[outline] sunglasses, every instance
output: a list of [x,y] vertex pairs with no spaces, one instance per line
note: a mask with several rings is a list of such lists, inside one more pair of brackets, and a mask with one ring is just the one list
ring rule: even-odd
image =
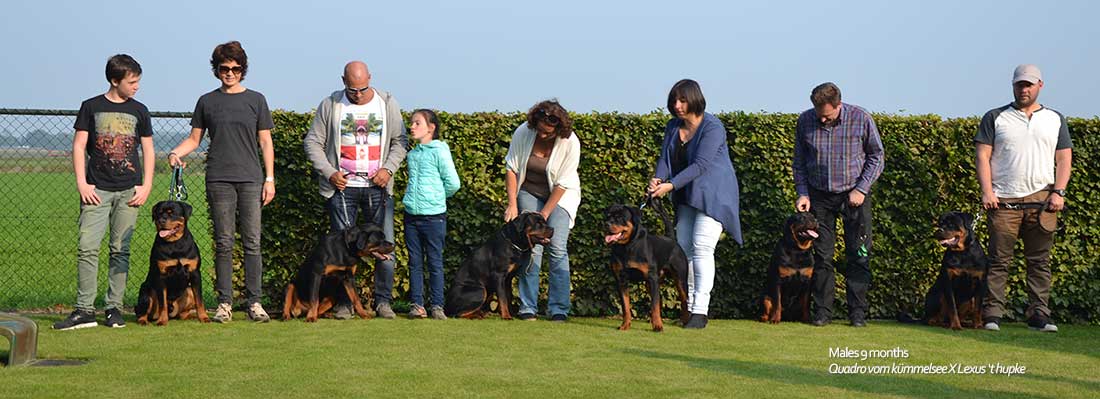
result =
[[222,74],[226,74],[231,72],[234,74],[240,74],[243,72],[244,68],[241,66],[228,67],[223,65],[218,67],[218,72]]
[[559,125],[561,121],[559,117],[547,113],[543,109],[538,112],[539,119],[543,122],[547,123],[549,125],[555,126]]
[[360,88],[356,88],[348,87],[346,85],[345,90],[349,93],[360,94],[370,89],[370,87],[369,86]]

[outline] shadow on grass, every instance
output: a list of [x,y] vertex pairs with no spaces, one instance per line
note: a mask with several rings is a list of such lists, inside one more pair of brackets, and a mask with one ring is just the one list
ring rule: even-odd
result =
[[968,339],[993,344],[1000,344],[1045,351],[1054,351],[1074,355],[1083,355],[1100,359],[1100,347],[1086,343],[1100,340],[1100,329],[1091,326],[1074,329],[1074,326],[1065,326],[1057,333],[1042,333],[1028,330],[1023,324],[1015,323],[1006,323],[1002,325],[1002,330],[998,332],[968,329],[962,332],[957,332],[949,329],[918,324],[894,323],[899,327],[947,336],[953,339]]
[[871,394],[885,394],[919,398],[972,397],[1045,398],[1050,397],[1031,394],[981,389],[967,389],[916,378],[904,378],[886,375],[867,375],[857,374],[833,375],[826,372],[785,365],[753,362],[734,359],[712,359],[635,349],[625,349],[623,353],[646,358],[681,362],[691,367],[761,380],[773,380],[778,383],[806,386],[811,388],[828,387]]

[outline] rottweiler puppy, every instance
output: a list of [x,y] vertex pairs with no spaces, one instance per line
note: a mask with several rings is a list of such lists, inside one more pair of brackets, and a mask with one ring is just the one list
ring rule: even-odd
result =
[[187,226],[187,222],[192,213],[192,207],[187,203],[176,201],[162,201],[153,206],[152,217],[158,233],[152,246],[150,257],[150,267],[145,281],[140,286],[138,300],[135,310],[139,324],[146,325],[151,320],[162,326],[167,324],[169,318],[188,319],[195,312],[199,321],[205,323],[210,322],[202,298],[202,281],[200,269],[201,260],[198,248]]
[[687,293],[688,261],[684,252],[675,240],[670,237],[649,234],[641,222],[641,209],[623,205],[613,205],[605,210],[605,233],[604,242],[611,247],[610,268],[616,280],[622,305],[623,321],[618,330],[626,331],[630,328],[632,314],[628,286],[629,281],[645,281],[651,298],[650,321],[654,332],[663,332],[661,309],[660,280],[662,276],[671,278],[674,282],[681,304],[680,314],[681,323],[686,323],[689,316],[687,305]]
[[482,319],[490,312],[490,303],[492,296],[496,295],[501,318],[507,320],[511,319],[512,281],[517,272],[529,262],[532,248],[536,245],[547,245],[555,232],[538,212],[525,212],[509,222],[487,242],[466,258],[455,275],[453,284],[448,292],[444,311],[447,316],[472,319]]
[[987,292],[987,277],[989,263],[984,250],[974,233],[974,216],[968,213],[958,212],[949,212],[940,216],[934,238],[946,249],[936,281],[927,293],[925,304],[925,315],[923,321],[933,326],[939,325],[956,330],[962,330],[962,319],[967,314],[971,315],[971,328],[981,328],[983,324],[980,307]]
[[799,212],[787,217],[782,229],[783,236],[776,244],[767,272],[767,278],[763,294],[763,313],[759,321],[775,324],[781,322],[783,310],[794,305],[793,300],[797,299],[801,310],[801,321],[809,322],[809,311],[814,263],[812,246],[814,241],[818,236],[818,223],[810,212]]
[[373,224],[364,224],[324,235],[307,258],[298,269],[295,279],[287,285],[283,311],[283,321],[289,320],[306,312],[306,322],[315,322],[319,315],[327,312],[343,294],[349,299],[354,310],[360,318],[367,319],[371,317],[363,307],[355,288],[355,276],[360,258],[371,257],[379,259],[387,259],[394,250],[394,244],[385,240],[384,232],[380,226]]

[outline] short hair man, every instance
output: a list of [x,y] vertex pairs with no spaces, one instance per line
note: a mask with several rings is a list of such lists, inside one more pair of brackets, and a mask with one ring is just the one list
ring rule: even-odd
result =
[[1072,164],[1072,141],[1063,115],[1040,104],[1037,100],[1044,83],[1039,68],[1034,65],[1019,65],[1014,72],[1012,82],[1014,102],[991,110],[983,116],[975,140],[977,177],[982,193],[982,205],[989,213],[989,234],[990,268],[988,276],[988,294],[984,301],[982,312],[985,329],[997,331],[1006,305],[1005,286],[1017,239],[1022,239],[1027,266],[1027,289],[1029,301],[1025,314],[1030,328],[1046,332],[1056,332],[1058,327],[1050,322],[1049,294],[1051,283],[1050,254],[1057,225],[1057,212],[1063,210]]
[[[357,216],[362,213],[365,221],[382,226],[386,239],[392,242],[394,238],[393,217],[394,212],[392,175],[400,166],[406,155],[408,139],[400,108],[393,96],[370,85],[371,75],[366,64],[361,61],[352,61],[345,66],[342,80],[344,88],[336,91],[323,99],[318,107],[311,127],[304,138],[303,146],[318,176],[320,193],[326,200],[332,231],[342,230],[356,224]],[[395,318],[391,305],[394,280],[394,263],[392,259],[377,261],[374,273],[374,307],[379,317]],[[352,316],[347,303],[336,305],[336,317],[343,319]]]
[[828,324],[832,317],[835,289],[835,270],[833,262],[836,240],[836,220],[838,216],[843,220],[845,233],[847,299],[850,323],[854,327],[864,327],[869,306],[866,297],[871,278],[869,263],[872,244],[871,235],[871,188],[884,169],[884,150],[877,128],[870,114],[862,108],[851,104],[842,104],[840,89],[830,81],[813,88],[810,98],[814,108],[804,112],[798,117],[792,167],[796,191],[798,195],[795,206],[799,212],[811,212],[819,222],[819,236],[814,243],[814,255],[813,296],[816,309],[813,323],[816,327]]

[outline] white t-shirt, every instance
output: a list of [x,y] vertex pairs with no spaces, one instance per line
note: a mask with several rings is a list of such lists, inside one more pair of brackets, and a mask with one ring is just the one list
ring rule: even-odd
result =
[[983,116],[975,142],[993,146],[991,161],[992,184],[994,193],[999,198],[1020,198],[1033,194],[1055,183],[1055,151],[1072,147],[1072,143],[1064,116],[1054,110],[1044,107],[1034,111],[1030,119],[1026,114],[1009,104],[989,111]]
[[382,160],[383,133],[385,128],[385,105],[380,96],[375,94],[371,101],[364,105],[351,104],[345,95],[341,100],[337,115],[342,115],[340,122],[340,155],[339,166],[340,172],[344,174],[353,173],[348,179],[347,187],[369,187],[374,185],[366,176],[372,176],[381,168]]

